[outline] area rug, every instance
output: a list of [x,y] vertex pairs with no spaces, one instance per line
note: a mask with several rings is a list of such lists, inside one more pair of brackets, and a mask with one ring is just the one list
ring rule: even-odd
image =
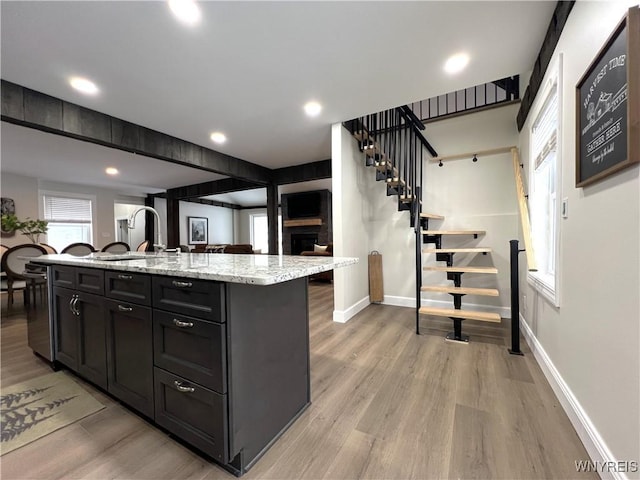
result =
[[50,433],[72,423],[105,407],[95,399],[66,373],[63,371],[49,374],[2,389],[0,397],[0,456],[8,453]]

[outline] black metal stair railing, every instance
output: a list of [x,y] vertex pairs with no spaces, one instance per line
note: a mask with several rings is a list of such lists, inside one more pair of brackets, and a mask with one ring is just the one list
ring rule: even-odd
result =
[[422,281],[422,267],[421,252],[422,242],[420,214],[422,210],[422,195],[423,161],[425,153],[437,158],[437,153],[421,132],[425,128],[422,122],[407,105],[349,120],[343,124],[359,142],[360,151],[364,154],[365,166],[376,167],[376,180],[385,182],[387,196],[397,195],[398,211],[410,211],[410,226],[414,228],[416,239],[416,333],[419,333],[419,324],[420,292]]
[[448,116],[475,111],[492,106],[515,101],[519,99],[519,75],[515,75],[441,95],[424,100],[412,103],[408,106],[419,119],[424,123],[440,119]]

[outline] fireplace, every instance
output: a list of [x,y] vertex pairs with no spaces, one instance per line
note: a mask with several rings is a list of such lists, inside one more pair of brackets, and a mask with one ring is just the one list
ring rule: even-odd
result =
[[318,235],[315,233],[304,233],[300,234],[292,233],[291,236],[291,255],[298,255],[304,251],[313,251],[314,245],[318,243]]

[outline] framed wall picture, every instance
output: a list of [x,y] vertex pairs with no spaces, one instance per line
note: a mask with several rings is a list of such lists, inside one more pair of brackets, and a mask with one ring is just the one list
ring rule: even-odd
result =
[[188,217],[188,243],[193,245],[202,244],[208,244],[208,218],[204,217]]
[[640,10],[637,6],[630,9],[608,39],[576,86],[576,187],[582,187],[600,180],[639,161],[640,149]]

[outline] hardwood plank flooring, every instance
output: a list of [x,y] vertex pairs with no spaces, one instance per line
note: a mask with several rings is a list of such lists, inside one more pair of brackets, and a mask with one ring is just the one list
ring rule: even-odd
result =
[[[373,304],[345,324],[332,323],[333,285],[310,281],[309,292],[312,405],[244,476],[249,479],[370,479],[493,478],[515,479],[597,478],[596,474],[577,474],[573,461],[589,459],[586,452],[524,341],[524,358],[507,354],[508,325],[465,320],[463,331],[472,337],[469,346],[446,342],[443,335],[453,329],[449,319],[422,318],[420,337],[414,334],[414,310]],[[89,384],[82,383],[106,408],[0,458],[0,475],[5,480],[73,478],[117,479],[233,479],[232,475],[175,440]],[[6,295],[2,295],[0,371],[1,388],[51,372],[50,368],[30,351],[26,343],[26,321],[19,293],[12,311],[7,315]]]

